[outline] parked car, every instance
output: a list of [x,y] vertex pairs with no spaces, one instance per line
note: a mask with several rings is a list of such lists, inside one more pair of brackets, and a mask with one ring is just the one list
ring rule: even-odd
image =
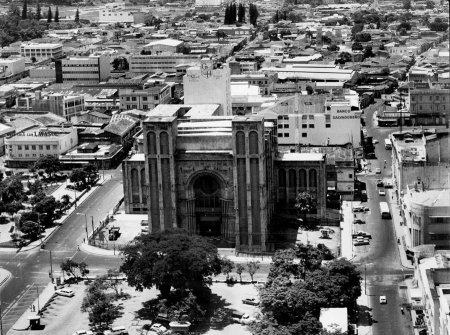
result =
[[353,212],[364,212],[365,210],[364,206],[355,206],[357,207],[353,207]]
[[93,332],[89,330],[77,330],[77,331],[72,334],[74,335],[93,335]]
[[386,181],[384,187],[386,188],[384,189],[393,188],[393,185],[391,181]]
[[357,239],[353,241],[353,245],[356,246],[358,246],[369,245],[370,243],[369,239],[365,238],[358,239],[357,237]]
[[259,301],[257,299],[253,298],[245,298],[247,299],[243,299],[242,302],[244,304],[250,305],[257,306],[259,305]]
[[244,314],[240,320],[239,322],[242,324],[247,325],[251,324],[257,321],[256,320],[256,319],[247,314]]
[[385,196],[386,194],[385,190],[383,189],[379,189],[378,193],[379,193],[380,196]]
[[357,219],[352,223],[357,224],[365,224],[366,222],[365,221],[360,219]]
[[375,173],[377,174],[381,174],[381,169],[380,168],[376,168]]
[[56,294],[59,295],[69,297],[73,297],[75,294],[73,290],[65,288],[57,290],[56,289]]
[[376,186],[379,187],[383,187],[384,185],[384,183],[382,179],[378,179],[377,182]]
[[106,330],[104,333],[104,335],[127,335],[129,334],[125,327],[123,326],[115,326],[117,327],[112,327],[111,330]]
[[387,300],[386,296],[380,296],[379,300],[380,304],[387,304]]
[[374,144],[378,144],[380,142],[376,139],[373,139],[372,143]]
[[371,239],[372,238],[371,234],[368,233],[363,231],[359,231],[355,234],[358,236],[360,236]]
[[159,334],[163,334],[167,332],[167,328],[162,325],[158,323],[156,323],[152,325],[150,329],[155,332]]

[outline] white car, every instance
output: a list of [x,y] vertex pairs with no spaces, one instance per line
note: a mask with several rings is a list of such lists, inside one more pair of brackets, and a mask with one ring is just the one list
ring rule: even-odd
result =
[[383,189],[379,189],[378,194],[379,192],[379,196],[385,196],[386,194],[385,190]]
[[380,168],[376,168],[375,173],[377,174],[381,174],[381,169]]
[[374,144],[378,144],[380,142],[376,139],[373,139],[372,143]]
[[75,294],[73,290],[65,288],[61,289],[60,289],[56,291],[56,294],[59,295],[69,297],[73,297]]
[[239,322],[242,324],[247,325],[251,324],[256,322],[256,319],[247,314],[244,314],[240,320]]
[[77,331],[72,334],[74,335],[93,335],[93,332],[89,330],[77,330]]
[[163,333],[167,332],[167,328],[162,325],[158,323],[156,323],[152,325],[150,329],[155,332],[159,334],[163,334]]
[[387,300],[386,296],[380,296],[379,300],[380,304],[387,304]]
[[106,330],[104,333],[104,335],[127,335],[129,334],[125,327],[123,326],[115,326],[117,327],[112,327],[111,330]]

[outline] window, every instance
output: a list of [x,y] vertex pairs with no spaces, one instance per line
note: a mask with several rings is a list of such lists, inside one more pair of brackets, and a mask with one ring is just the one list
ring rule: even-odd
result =
[[307,124],[302,124],[302,128],[307,128]]
[[32,154],[33,157],[36,157],[36,154]]
[[43,145],[39,145],[39,150],[43,150]]
[[283,125],[282,124],[278,124],[278,128],[283,128]]
[[36,146],[34,145],[31,146],[32,150],[36,150]]
[[326,128],[331,128],[331,125],[330,124],[326,124]]
[[143,109],[146,110],[148,109],[148,105],[143,105]]
[[46,145],[46,150],[50,150],[50,148],[51,150],[50,145]]
[[314,124],[309,124],[309,128],[314,128]]
[[17,155],[20,157],[22,157],[22,154]]
[[20,145],[18,145],[18,150],[22,150],[22,146]]
[[154,98],[154,100],[158,100],[159,99],[158,95],[155,95]]
[[57,150],[57,145],[53,145],[53,150]]
[[284,128],[289,128],[289,124],[284,124]]
[[307,133],[302,133],[302,137],[307,137]]
[[25,150],[29,150],[29,145],[26,145],[24,146]]
[[130,101],[130,97],[126,97],[126,101]]
[[136,101],[138,99],[135,97],[130,98],[133,100],[131,101]]
[[354,175],[350,174],[349,173],[348,178],[353,178],[353,176]]
[[147,101],[147,97],[143,97],[143,101]]
[[289,137],[289,133],[284,133],[284,137]]
[[283,133],[278,133],[278,137],[283,137]]

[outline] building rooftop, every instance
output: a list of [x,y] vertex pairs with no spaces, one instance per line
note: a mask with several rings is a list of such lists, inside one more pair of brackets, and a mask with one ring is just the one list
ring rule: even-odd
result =
[[426,155],[425,140],[423,136],[419,136],[408,133],[403,133],[401,137],[399,136],[393,136],[393,150],[396,150],[397,154],[397,157],[399,157],[400,162],[404,162],[411,161],[411,162],[426,161]]
[[276,160],[281,161],[323,161],[325,158],[325,154],[319,153],[299,153],[281,152]]
[[299,149],[301,153],[315,153],[326,154],[326,160],[328,165],[333,165],[337,162],[353,162],[354,160],[353,149],[342,147],[331,146],[311,147],[305,147],[301,146]]
[[450,194],[449,189],[419,191],[417,191],[413,188],[408,188],[408,192],[411,198],[411,201],[422,206],[427,207],[449,207],[450,203]]
[[153,109],[147,113],[147,117],[152,117],[150,118],[159,117],[183,117],[198,118],[212,116],[218,112],[220,105],[218,104],[205,104],[183,105],[161,104]]
[[122,136],[129,132],[133,127],[135,127],[138,122],[138,120],[126,118],[122,118],[115,121],[109,123],[103,130],[117,135]]
[[25,42],[27,43],[22,43],[21,46],[32,47],[47,48],[51,48],[62,47],[62,44],[58,43],[41,43],[29,42]]
[[171,46],[175,47],[184,43],[183,41],[182,41],[169,38],[166,39],[158,40],[151,42],[143,47],[151,47],[157,45],[162,45]]

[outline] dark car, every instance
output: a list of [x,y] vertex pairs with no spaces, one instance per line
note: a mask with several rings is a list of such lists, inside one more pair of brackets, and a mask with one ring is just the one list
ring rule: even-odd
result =
[[379,187],[383,187],[384,185],[383,180],[379,179],[378,178],[376,186]]
[[118,227],[111,227],[109,230],[109,239],[110,241],[114,241],[118,239],[120,235],[120,228]]
[[365,224],[366,222],[365,221],[360,219],[357,219],[352,223],[357,224]]

